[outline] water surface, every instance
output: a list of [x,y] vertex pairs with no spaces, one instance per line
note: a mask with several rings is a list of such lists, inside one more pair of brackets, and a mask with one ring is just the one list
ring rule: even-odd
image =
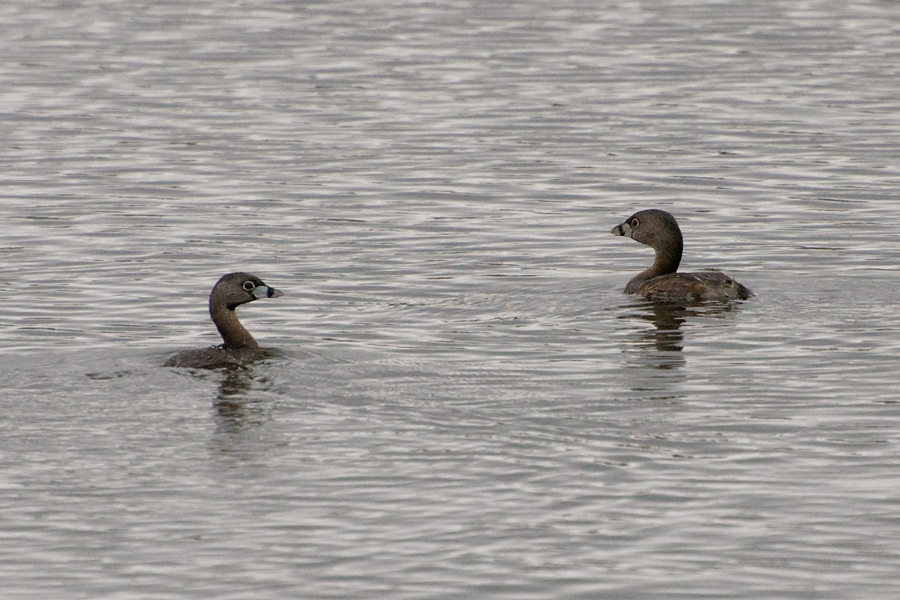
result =
[[[7,598],[376,598],[647,598],[893,598],[898,586],[898,279],[898,6],[890,2],[743,3],[469,2],[145,2],[32,3],[0,9],[1,276],[7,291],[0,313],[0,372],[7,387],[0,424],[0,575]],[[620,293],[629,278],[652,261],[651,250],[607,232],[631,213],[651,206],[675,213],[686,236],[685,269],[720,268],[754,290],[756,297],[740,305],[677,310],[649,305]],[[246,370],[197,372],[160,367],[169,354],[218,342],[204,303],[221,273],[251,271],[287,295],[240,308],[245,325],[277,355]]]

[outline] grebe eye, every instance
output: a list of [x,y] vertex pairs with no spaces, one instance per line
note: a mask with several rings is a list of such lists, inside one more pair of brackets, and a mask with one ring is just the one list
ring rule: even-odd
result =
[[255,283],[249,280],[246,280],[242,285],[242,286],[244,290],[249,292],[253,290],[257,287]]
[[636,228],[638,227],[640,223],[638,219],[637,218],[633,218],[631,221],[631,226],[632,228]]

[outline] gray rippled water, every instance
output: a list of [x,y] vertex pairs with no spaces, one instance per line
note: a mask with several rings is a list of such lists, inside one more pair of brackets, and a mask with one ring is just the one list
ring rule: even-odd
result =
[[[893,2],[404,2],[86,1],[13,3],[0,8],[0,217],[0,272],[7,294],[0,310],[0,371],[6,388],[0,432],[0,573],[4,598],[649,598],[894,598],[898,587],[898,316],[900,101],[896,92],[900,6]],[[686,237],[685,270],[725,270],[757,293],[748,303],[681,310],[648,304],[622,294],[624,283],[653,259],[647,248],[607,233],[633,211],[653,206],[676,214]],[[245,324],[275,356],[244,370],[198,372],[161,367],[168,355],[219,342],[205,309],[209,290],[221,273],[253,271],[286,295],[239,309]]]

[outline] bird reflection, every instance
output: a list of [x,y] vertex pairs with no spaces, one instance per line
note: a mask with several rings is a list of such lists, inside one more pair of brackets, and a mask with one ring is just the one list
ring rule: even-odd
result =
[[637,328],[631,336],[631,342],[624,350],[630,357],[629,363],[640,367],[663,370],[675,369],[684,365],[685,359],[682,352],[684,335],[681,326],[685,322],[686,309],[680,306],[660,303],[650,303],[641,306],[644,310],[623,315],[623,319],[636,319],[653,323],[654,328]]
[[679,352],[683,350],[683,333],[680,329],[685,320],[687,309],[682,306],[660,303],[655,303],[650,306],[650,313],[635,315],[640,319],[652,322],[656,328],[642,331],[645,343],[649,346],[654,346],[657,351],[664,352]]
[[247,368],[234,367],[225,369],[225,374],[220,384],[218,393],[215,402],[216,416],[219,425],[229,429],[240,429],[250,416],[247,412],[247,405],[245,399],[246,393],[251,389],[252,375]]
[[640,305],[641,312],[633,312],[625,315],[621,318],[648,321],[655,326],[650,329],[642,328],[634,332],[631,349],[637,348],[641,350],[633,360],[637,365],[656,369],[667,370],[678,368],[686,364],[683,352],[684,344],[684,333],[681,328],[687,319],[696,317],[721,318],[736,308],[733,304],[686,305],[681,304],[658,302],[651,302]]
[[242,447],[256,439],[256,433],[266,420],[266,403],[257,401],[250,397],[258,382],[251,368],[234,366],[225,369],[214,404],[214,412],[215,432],[214,437],[216,445],[221,452],[230,453]]

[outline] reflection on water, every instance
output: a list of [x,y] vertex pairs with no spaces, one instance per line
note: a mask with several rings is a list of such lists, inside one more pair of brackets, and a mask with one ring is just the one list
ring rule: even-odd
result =
[[682,354],[684,337],[681,327],[685,320],[687,309],[676,305],[661,303],[648,303],[640,307],[640,312],[629,312],[618,317],[626,321],[649,322],[653,324],[652,328],[637,326],[628,343],[622,350],[627,355],[629,364],[635,366],[666,370],[679,368],[685,364],[685,359]]
[[252,379],[252,373],[249,368],[235,366],[223,369],[224,373],[214,405],[216,410],[217,422],[221,429],[236,432],[252,421],[250,412],[247,407],[253,407],[253,402],[248,393],[251,389]]
[[[648,302],[639,306],[637,312],[631,311],[618,317],[624,321],[633,320],[652,323],[652,328],[640,327],[636,328],[631,341],[623,351],[628,352],[633,363],[639,358],[640,365],[658,369],[673,369],[685,365],[685,358],[680,353],[684,351],[685,334],[682,327],[688,319],[730,319],[741,306],[737,303],[709,303],[701,305],[687,306],[674,303]],[[641,352],[634,352],[633,348],[641,349]]]
[[264,394],[269,384],[264,377],[255,373],[253,366],[233,366],[217,370],[216,375],[222,378],[212,407],[215,429],[213,440],[219,452],[231,455],[252,450],[262,434],[260,429],[270,417],[272,400]]
[[[644,328],[636,332],[637,339],[635,345],[648,347],[660,352],[679,352],[683,350],[684,334],[681,327],[688,318],[724,319],[733,317],[733,312],[739,310],[740,304],[732,302],[728,303],[709,303],[701,305],[687,306],[675,303],[655,302],[649,302],[641,306],[642,312],[633,313],[620,316],[621,319],[635,319],[652,323],[654,328]],[[670,368],[664,366],[660,368]]]
[[[738,318],[742,303],[732,302],[726,303],[712,302],[686,306],[674,303],[644,302],[637,305],[627,305],[617,319],[624,323],[633,322],[632,332],[624,337],[621,351],[627,366],[632,369],[629,379],[631,393],[646,394],[657,400],[685,399],[683,384],[691,380],[686,368],[689,361],[700,362],[712,360],[706,352],[698,349],[698,343],[712,332],[719,337],[733,325],[733,319]],[[698,328],[697,323],[705,323],[703,328]],[[644,323],[650,323],[653,327],[645,327]]]
[[637,314],[630,317],[650,322],[654,325],[654,329],[647,329],[642,332],[642,339],[645,345],[652,346],[657,352],[674,352],[681,351],[683,347],[683,333],[680,328],[689,314],[689,309],[680,305],[661,303],[651,303],[645,308],[650,312]]

